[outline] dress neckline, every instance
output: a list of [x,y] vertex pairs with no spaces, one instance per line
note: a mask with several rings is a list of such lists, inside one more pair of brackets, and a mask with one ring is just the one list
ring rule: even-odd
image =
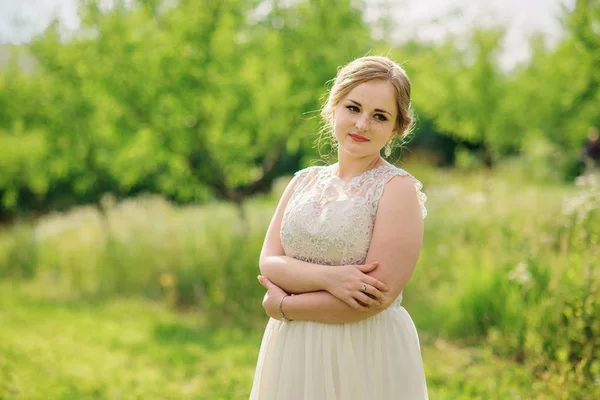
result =
[[329,166],[329,172],[333,179],[345,185],[350,185],[364,177],[369,176],[379,169],[395,167],[390,164],[384,164],[368,170],[354,177],[349,180],[343,180],[337,175],[338,165],[340,163],[336,163]]

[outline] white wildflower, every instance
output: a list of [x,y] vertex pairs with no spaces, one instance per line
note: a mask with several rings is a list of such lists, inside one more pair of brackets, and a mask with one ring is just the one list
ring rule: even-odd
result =
[[514,269],[509,272],[508,277],[509,280],[515,281],[522,285],[526,285],[531,281],[532,277],[530,272],[528,268],[528,264],[523,261],[516,264]]

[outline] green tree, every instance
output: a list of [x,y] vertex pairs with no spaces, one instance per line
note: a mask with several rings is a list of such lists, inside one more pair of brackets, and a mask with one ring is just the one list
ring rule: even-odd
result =
[[[268,191],[273,180],[288,163],[291,170],[297,168],[299,157],[311,150],[309,145],[319,127],[315,116],[326,81],[334,76],[337,66],[368,52],[370,33],[362,20],[360,4],[346,0],[325,1],[317,0],[294,2],[231,0],[215,2],[199,2],[185,0],[174,4],[158,1],[119,2],[112,8],[102,8],[95,0],[81,3],[81,28],[65,38],[56,22],[27,47],[38,64],[33,75],[21,78],[26,85],[12,88],[17,91],[10,114],[0,124],[5,133],[21,139],[34,133],[42,140],[40,162],[45,189],[36,191],[40,201],[67,206],[76,202],[98,202],[103,193],[112,192],[120,198],[143,191],[158,191],[181,201],[221,198],[241,203],[246,196]],[[26,175],[19,175],[13,185],[8,206],[14,208],[22,188],[28,189],[33,182]]]
[[480,146],[482,159],[489,165],[493,163],[501,149],[507,145],[502,131],[503,111],[502,103],[505,87],[505,78],[500,69],[498,59],[501,41],[505,32],[499,28],[488,29],[476,28],[468,39],[469,45],[464,51],[457,47],[458,38],[451,36],[441,45],[415,52],[412,60],[406,64],[413,79],[415,107],[429,117],[434,119],[437,129],[457,139],[466,141]]
[[563,22],[566,37],[553,49],[549,49],[542,36],[536,35],[531,38],[532,57],[529,62],[513,73],[508,84],[505,103],[506,116],[518,138],[540,136],[556,145],[560,152],[576,160],[578,156],[589,125],[600,125],[600,113],[597,105],[600,100],[600,41],[597,28],[600,23],[600,1],[577,1],[574,10],[564,9]]

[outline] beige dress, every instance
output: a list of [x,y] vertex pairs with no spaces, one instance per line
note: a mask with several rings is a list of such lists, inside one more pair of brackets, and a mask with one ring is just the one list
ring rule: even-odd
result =
[[[250,400],[422,400],[428,398],[418,336],[411,317],[401,305],[401,294],[388,309],[370,318],[355,323],[329,324],[307,321],[294,321],[286,323],[270,318],[261,344]],[[408,175],[407,179],[413,179],[422,208],[422,215],[427,216],[424,204],[426,197],[421,191],[421,183],[405,171],[396,167],[387,165],[370,170],[348,182],[340,180],[335,173],[337,166],[311,167],[297,172],[297,183],[283,216],[280,236],[286,255],[316,264],[333,265],[363,264],[369,248],[377,207],[386,183],[395,175]]]

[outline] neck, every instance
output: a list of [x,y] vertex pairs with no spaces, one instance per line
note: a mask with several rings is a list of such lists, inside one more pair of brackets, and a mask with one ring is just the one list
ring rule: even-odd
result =
[[367,171],[387,163],[378,155],[359,158],[353,157],[347,154],[339,153],[338,156],[338,162],[336,174],[340,178],[344,180],[347,179],[351,179],[362,174]]

